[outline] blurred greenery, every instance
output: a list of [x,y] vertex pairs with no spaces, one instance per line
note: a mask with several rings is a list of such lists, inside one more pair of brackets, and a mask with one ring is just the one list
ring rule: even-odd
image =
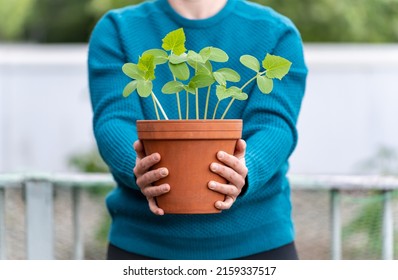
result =
[[[347,259],[357,259],[363,257],[364,254],[371,259],[377,259],[381,257],[382,251],[382,243],[383,237],[382,233],[383,211],[383,199],[384,191],[369,191],[364,195],[352,195],[345,199],[351,203],[359,205],[359,210],[350,223],[344,226],[342,232],[343,236],[343,240],[347,240],[344,246],[346,250]],[[360,173],[389,176],[398,176],[398,153],[394,148],[384,145],[380,145],[373,155],[359,163],[357,168]],[[398,248],[398,234],[396,230],[394,232],[394,248]],[[396,203],[398,196],[398,192],[394,191],[391,196],[393,203]],[[366,246],[358,247],[354,246],[359,243],[354,241],[359,239],[362,239]],[[364,253],[364,247],[366,252]]]
[[[298,1],[278,0],[256,0],[260,4],[267,5],[292,19],[300,30],[305,42],[369,42],[373,43],[384,42],[398,42],[398,0],[302,0]],[[0,41],[17,42],[24,41],[46,43],[87,42],[92,28],[101,16],[107,11],[111,9],[143,2],[139,0],[16,0],[0,0],[0,14],[2,21],[8,24],[0,24]]]
[[97,149],[93,149],[82,153],[78,153],[71,155],[68,161],[68,164],[75,169],[89,173],[106,173],[110,172],[106,164],[102,159]]
[[359,172],[369,174],[384,175],[388,176],[389,175],[393,175],[398,176],[398,153],[393,147],[385,145],[380,145],[376,150],[372,156],[366,159],[359,162],[356,168]]
[[3,24],[0,25],[0,41],[4,40],[11,40],[20,39],[24,31],[25,26],[31,10],[33,9],[35,0],[20,0],[16,1],[4,0],[0,0],[0,16]]
[[398,0],[302,0],[298,1],[268,0],[260,0],[259,3],[269,5],[292,19],[300,30],[304,41],[311,42],[370,42],[374,43],[383,42],[398,42]]

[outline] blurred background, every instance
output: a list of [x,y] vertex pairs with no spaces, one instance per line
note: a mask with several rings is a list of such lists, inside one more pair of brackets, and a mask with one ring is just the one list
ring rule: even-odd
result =
[[[303,0],[299,1],[277,0],[254,1],[269,6],[292,19],[302,34],[309,71],[307,90],[298,124],[299,143],[291,159],[291,174],[309,174],[350,175],[355,174],[398,175],[398,85],[396,81],[398,74],[398,0]],[[136,4],[143,1],[121,0],[0,0],[0,112],[0,174],[32,172],[108,172],[98,154],[92,134],[86,63],[88,42],[91,30],[100,17],[110,9]],[[355,192],[344,193],[341,201],[343,246],[342,259],[379,259],[381,255],[382,197],[377,191]],[[323,190],[294,190],[292,194],[299,252],[302,259],[330,259],[330,193]],[[101,259],[105,257],[106,240],[109,218],[104,206],[104,197],[110,189],[98,187],[85,191],[82,198],[82,225],[84,232],[84,255],[86,259]],[[25,211],[23,189],[15,188],[5,191],[4,237],[7,259],[26,259]],[[72,199],[69,189],[56,189],[54,197],[54,241],[55,259],[72,259],[73,239],[71,203]],[[397,194],[392,192],[393,220],[398,222]],[[394,225],[394,235],[398,229]]]

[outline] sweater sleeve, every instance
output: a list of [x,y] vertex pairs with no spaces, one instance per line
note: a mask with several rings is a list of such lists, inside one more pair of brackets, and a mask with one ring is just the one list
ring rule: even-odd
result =
[[93,112],[93,126],[94,134],[98,147],[100,153],[103,159],[107,164],[113,176],[118,184],[134,188],[138,190],[135,180],[133,172],[136,156],[133,147],[133,143],[137,138],[135,125],[137,119],[142,119],[142,112],[139,101],[136,94],[131,94],[128,99],[122,96],[123,87],[130,81],[123,73],[121,69],[126,60],[121,41],[118,32],[117,20],[118,14],[109,12],[98,22],[91,35],[89,44],[88,57],[88,66],[90,95]]
[[261,189],[267,196],[279,192],[283,186],[281,183],[269,183],[275,177],[284,176],[288,165],[288,159],[292,153],[297,143],[298,138],[296,124],[305,90],[307,70],[304,60],[302,43],[300,35],[297,30],[293,25],[285,25],[282,33],[275,47],[272,52],[273,55],[281,56],[291,61],[292,65],[288,74],[281,80],[274,80],[274,89],[270,94],[265,96],[254,86],[249,98],[248,103],[243,114],[244,126],[244,137],[247,141],[246,162],[249,171],[247,179],[247,188],[244,195],[248,195]]

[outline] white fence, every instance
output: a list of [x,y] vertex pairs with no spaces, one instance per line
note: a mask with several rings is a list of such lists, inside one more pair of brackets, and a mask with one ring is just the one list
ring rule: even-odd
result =
[[6,45],[0,47],[0,171],[46,171],[67,170],[67,158],[73,153],[87,150],[93,146],[91,123],[91,111],[87,86],[86,55],[86,46],[39,46],[35,45],[23,46]]
[[[398,130],[396,126],[398,118],[398,84],[396,80],[398,73],[398,44],[390,45],[317,45],[305,44],[306,59],[309,69],[308,85],[299,122],[299,144],[291,160],[291,173],[335,173],[344,174],[362,171],[357,169],[357,165],[374,154],[379,147],[386,146],[398,150]],[[69,171],[67,161],[71,154],[86,151],[94,146],[91,125],[91,110],[89,101],[86,65],[86,45],[0,45],[0,172],[31,171]]]

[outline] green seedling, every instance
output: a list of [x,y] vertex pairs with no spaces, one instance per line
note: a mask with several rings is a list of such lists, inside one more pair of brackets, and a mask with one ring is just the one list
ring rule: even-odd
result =
[[218,100],[211,118],[215,120],[220,102],[225,99],[231,99],[220,119],[224,119],[235,100],[246,100],[249,96],[244,91],[247,86],[255,81],[260,91],[265,94],[272,92],[275,78],[281,80],[289,71],[292,63],[285,58],[267,53],[261,62],[255,57],[251,55],[242,55],[239,60],[244,66],[254,71],[254,75],[240,87],[228,84],[240,82],[241,78],[239,73],[230,68],[222,68],[214,70],[211,62],[224,63],[229,60],[228,54],[220,48],[212,47],[206,47],[197,52],[185,48],[186,37],[182,27],[167,34],[162,40],[162,49],[150,49],[142,53],[137,64],[131,63],[124,64],[122,68],[123,73],[133,80],[124,87],[123,96],[127,97],[132,93],[136,91],[140,97],[152,97],[157,120],[161,120],[159,109],[164,119],[169,119],[153,90],[153,83],[156,79],[155,72],[157,65],[167,64],[173,79],[162,86],[162,94],[175,94],[179,119],[183,119],[179,93],[185,92],[186,96],[185,113],[185,119],[189,119],[189,110],[190,94],[195,95],[195,113],[196,119],[200,119],[199,98],[199,88],[207,88],[206,101],[202,119],[208,119],[208,107],[211,94],[211,87],[216,83],[216,90],[215,94]]

